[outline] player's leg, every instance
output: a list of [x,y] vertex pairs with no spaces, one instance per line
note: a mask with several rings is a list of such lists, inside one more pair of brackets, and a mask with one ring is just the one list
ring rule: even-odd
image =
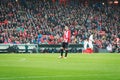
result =
[[91,43],[89,43],[89,49],[90,47],[93,51],[93,44]]
[[60,50],[61,56],[59,57],[63,58],[63,48],[62,46]]
[[84,41],[84,50],[88,49],[87,48],[88,42],[86,41]]
[[65,45],[64,41],[61,46],[60,52],[61,56],[58,58],[63,58],[63,54]]
[[68,43],[65,43],[65,59],[67,57],[68,53]]
[[67,57],[68,51],[67,47],[65,50],[65,57]]

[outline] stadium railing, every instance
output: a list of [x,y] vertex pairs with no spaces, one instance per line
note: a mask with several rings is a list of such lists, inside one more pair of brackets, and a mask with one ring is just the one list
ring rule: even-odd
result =
[[[16,53],[58,53],[60,50],[61,44],[0,44],[0,53],[9,53],[13,52]],[[82,52],[84,48],[83,49],[83,44],[69,44],[69,48],[68,48],[70,53],[82,53]],[[98,49],[94,49],[96,50]],[[96,52],[98,51],[94,51]]]
[[11,52],[22,53],[20,52],[25,53],[29,53],[34,52],[35,49],[37,53],[38,51],[38,45],[36,44],[0,44],[0,52],[3,53],[10,53]]
[[[40,52],[46,53],[44,52],[53,53],[58,53],[60,50],[61,44],[40,44],[38,45],[39,49],[39,53]],[[83,49],[83,44],[69,44],[69,48],[68,48],[70,53],[75,53],[80,52],[81,53]]]

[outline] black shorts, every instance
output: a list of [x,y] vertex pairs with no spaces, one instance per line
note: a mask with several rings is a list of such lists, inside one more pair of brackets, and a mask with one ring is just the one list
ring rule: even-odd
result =
[[64,42],[63,41],[62,46],[64,49],[67,48],[68,48],[68,42]]

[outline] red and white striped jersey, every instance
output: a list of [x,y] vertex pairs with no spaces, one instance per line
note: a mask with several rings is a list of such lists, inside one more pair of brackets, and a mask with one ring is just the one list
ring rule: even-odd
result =
[[65,43],[66,42],[70,42],[71,35],[71,31],[69,30],[65,30],[64,33],[63,38]]

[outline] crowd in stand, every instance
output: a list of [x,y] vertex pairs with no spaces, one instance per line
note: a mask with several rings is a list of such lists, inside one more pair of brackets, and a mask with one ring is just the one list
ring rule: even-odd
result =
[[62,38],[64,27],[64,26],[68,26],[70,29],[72,34],[71,39],[71,43],[76,44],[83,44],[85,38],[88,38],[91,33],[95,33],[94,39],[96,44],[101,48],[105,48],[109,45],[107,44],[112,44],[113,49],[116,49],[116,44],[119,48],[120,40],[120,6],[112,5],[105,5],[99,4],[101,5],[94,4],[90,5],[86,5],[82,3],[77,4],[75,3],[70,2],[66,4],[59,4],[58,2],[54,3],[48,1],[36,0],[30,1],[26,1],[26,3],[22,4],[18,2],[11,0],[13,1],[6,0],[6,2],[3,1],[0,5],[0,42],[5,44],[9,43],[18,44],[22,44],[27,43],[27,44],[31,43],[36,44],[58,44],[62,42]]

